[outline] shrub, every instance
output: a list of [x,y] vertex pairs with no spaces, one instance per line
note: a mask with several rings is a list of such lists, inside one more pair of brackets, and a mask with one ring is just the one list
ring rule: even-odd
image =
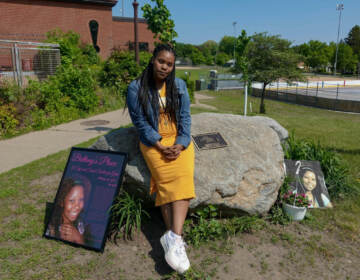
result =
[[15,82],[11,82],[6,80],[2,81],[0,81],[0,105],[1,103],[5,104],[9,104],[13,102],[15,102],[20,99],[21,93],[21,89]]
[[301,139],[296,139],[294,133],[291,133],[284,146],[285,157],[286,159],[301,160],[315,160],[320,162],[330,196],[333,198],[343,197],[350,194],[359,193],[355,186],[355,185],[350,182],[349,174],[349,170],[344,161],[342,161],[336,153],[330,149],[322,147],[319,142],[315,143],[314,141]]
[[138,77],[146,66],[147,66],[151,56],[151,54],[145,52],[141,52],[139,57],[140,61],[140,66],[135,63],[133,52],[114,50],[109,58],[105,62],[101,73],[99,78],[100,86],[105,87],[112,89],[115,93],[122,97],[126,97],[126,91],[129,83]]
[[195,81],[194,80],[190,80],[190,77],[187,75],[181,77],[185,82],[188,90],[189,96],[191,103],[195,102],[194,101],[195,84]]
[[4,105],[0,105],[0,134],[3,135],[9,133],[10,133],[15,129],[19,122],[18,121],[15,117],[16,110],[14,106],[11,104],[6,104]]

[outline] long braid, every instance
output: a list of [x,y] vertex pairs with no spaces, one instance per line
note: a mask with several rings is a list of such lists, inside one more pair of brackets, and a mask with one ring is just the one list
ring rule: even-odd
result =
[[[162,51],[167,51],[171,53],[176,57],[175,51],[170,45],[164,44],[158,44],[154,50],[153,55],[148,64],[138,79],[140,82],[140,87],[138,93],[138,98],[146,117],[149,119],[149,111],[148,104],[150,103],[153,110],[154,116],[156,120],[159,107],[159,101],[158,94],[156,89],[155,82],[153,75],[153,59]],[[165,111],[169,116],[170,120],[176,117],[176,113],[179,108],[179,101],[178,92],[177,88],[175,84],[175,64],[172,71],[168,76],[165,81],[166,85],[166,106]]]

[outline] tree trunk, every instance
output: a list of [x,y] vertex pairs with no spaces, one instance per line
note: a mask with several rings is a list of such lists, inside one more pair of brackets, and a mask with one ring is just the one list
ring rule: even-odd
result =
[[265,82],[263,85],[262,95],[261,96],[260,111],[261,114],[265,114],[266,113],[264,101],[265,89],[267,84]]

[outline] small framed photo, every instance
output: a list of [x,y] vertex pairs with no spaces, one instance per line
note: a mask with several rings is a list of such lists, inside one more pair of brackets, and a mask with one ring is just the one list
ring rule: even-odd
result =
[[305,194],[309,200],[310,204],[309,208],[331,208],[332,204],[330,198],[325,182],[323,173],[321,169],[320,161],[292,160],[285,160],[285,165],[286,175],[293,179],[291,183],[290,182],[291,189],[294,193]]
[[103,252],[104,248],[110,220],[111,210],[115,197],[118,195],[128,157],[126,153],[79,148],[72,148],[64,171],[44,233],[44,237],[58,240],[75,245],[98,251]]

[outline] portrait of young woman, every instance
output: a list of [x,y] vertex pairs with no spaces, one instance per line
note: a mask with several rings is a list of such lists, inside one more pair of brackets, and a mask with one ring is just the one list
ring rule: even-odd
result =
[[170,45],[162,44],[156,46],[151,59],[139,78],[129,84],[127,95],[127,105],[132,122],[137,129],[140,139],[140,149],[151,174],[150,193],[156,193],[155,206],[159,206],[167,229],[160,241],[165,253],[165,259],[169,266],[178,272],[183,273],[189,269],[190,263],[186,253],[185,246],[182,236],[183,226],[189,206],[189,201],[195,197],[194,182],[194,149],[190,134],[191,123],[189,95],[184,81],[175,77],[175,51]]
[[71,178],[65,178],[61,185],[59,194],[55,203],[53,213],[46,232],[47,236],[55,237],[62,240],[67,241],[81,245],[89,245],[90,232],[88,227],[85,225],[81,215],[84,209],[85,203],[86,203],[87,191],[84,185],[81,181],[77,181]]

